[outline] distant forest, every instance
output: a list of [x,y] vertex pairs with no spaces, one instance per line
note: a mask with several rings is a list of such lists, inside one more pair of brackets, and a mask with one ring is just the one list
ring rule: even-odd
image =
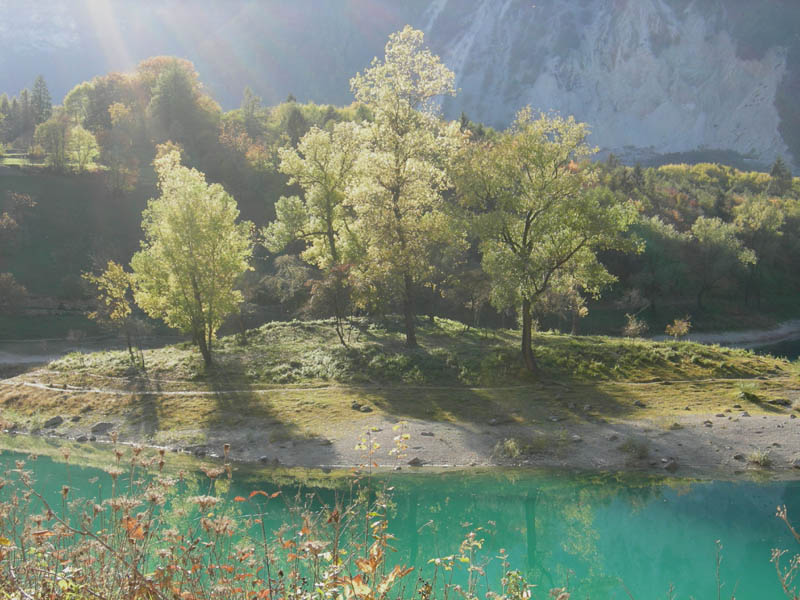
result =
[[[90,300],[91,294],[80,274],[101,269],[109,259],[127,263],[141,240],[140,215],[148,199],[157,195],[153,162],[159,147],[179,148],[184,164],[204,172],[209,181],[219,183],[237,200],[242,218],[254,222],[264,236],[282,197],[303,196],[307,191],[282,163],[286,149],[298,149],[309,132],[332,131],[338,123],[370,123],[375,117],[367,102],[341,106],[298,103],[291,95],[278,106],[267,106],[247,87],[239,108],[226,112],[206,92],[191,62],[164,56],[144,60],[133,73],[111,73],[77,85],[55,106],[41,75],[27,91],[0,94],[0,206],[5,224],[0,253],[4,301],[0,309],[8,313],[25,308],[25,294],[71,302]],[[769,173],[746,172],[720,164],[668,165],[655,168],[623,165],[613,156],[576,166],[591,172],[594,183],[621,203],[633,203],[638,217],[624,235],[642,252],[599,251],[598,258],[611,275],[600,295],[576,283],[555,286],[531,308],[538,327],[616,333],[663,333],[665,324],[688,313],[696,326],[709,328],[758,324],[799,314],[797,299],[800,292],[800,182],[779,158]],[[246,302],[242,315],[254,324],[264,320],[332,316],[332,306],[314,297],[326,275],[318,265],[299,256],[310,247],[302,238],[289,241],[280,251],[262,239],[254,254],[254,270],[240,283]],[[472,238],[458,257],[443,260],[418,288],[416,314],[456,318],[468,325],[515,326],[519,312],[492,301],[491,280],[482,267],[480,243]],[[504,134],[462,116],[457,128],[475,143],[491,145]],[[375,314],[401,312],[398,298],[389,296],[384,302],[362,303],[353,310]],[[459,191],[454,184],[442,197],[457,212]]]

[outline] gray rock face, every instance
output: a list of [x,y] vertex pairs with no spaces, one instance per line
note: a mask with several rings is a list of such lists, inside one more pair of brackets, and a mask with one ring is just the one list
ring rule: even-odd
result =
[[457,74],[458,97],[445,101],[445,113],[454,118],[461,111],[500,127],[511,121],[518,109],[529,104],[534,110],[556,111],[591,124],[593,143],[628,158],[642,158],[642,152],[673,153],[701,149],[731,149],[768,163],[789,151],[778,128],[781,120],[775,100],[787,68],[787,47],[774,46],[757,56],[742,56],[734,31],[736,15],[710,3],[681,3],[668,0],[629,0],[611,3],[601,0],[543,0],[532,3],[513,0],[437,0],[431,8],[428,29],[436,50]]

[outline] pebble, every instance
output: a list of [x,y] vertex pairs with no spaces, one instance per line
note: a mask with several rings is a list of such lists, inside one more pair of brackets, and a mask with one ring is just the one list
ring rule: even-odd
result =
[[639,400],[635,400],[633,404],[637,407],[642,408],[646,407],[645,403]]
[[360,412],[364,413],[368,413],[373,411],[372,407],[371,407],[367,405],[362,405],[360,408]]
[[580,442],[582,441],[582,437],[580,435],[574,434],[571,437],[572,442]]
[[618,435],[616,434],[612,434],[607,437],[608,441],[615,441],[619,439]]
[[671,458],[669,459],[661,459],[666,462],[663,466],[664,470],[671,472],[675,472],[678,468],[678,464],[676,460]]
[[415,457],[410,460],[406,463],[410,466],[417,467],[421,466],[425,463],[419,457]]
[[75,415],[70,418],[71,423],[72,422],[78,422],[81,420],[81,416],[79,415]]
[[792,464],[793,468],[798,469],[800,469],[800,458],[796,459],[795,459]]
[[744,461],[745,459],[744,455],[739,453],[735,454],[734,454],[732,458],[735,460],[740,461]]
[[790,414],[790,419],[795,419],[798,417],[794,414]]
[[739,416],[742,417],[750,417],[750,414],[746,411],[742,411]]
[[703,423],[705,427],[712,427],[713,423],[709,420],[707,420]]
[[421,436],[432,437],[434,437],[434,432],[426,431],[424,431],[420,433]]
[[724,418],[726,415],[722,413],[719,413],[715,415],[717,418]]

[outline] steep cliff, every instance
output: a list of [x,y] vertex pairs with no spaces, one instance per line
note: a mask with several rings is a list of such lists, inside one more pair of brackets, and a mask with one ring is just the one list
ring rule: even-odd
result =
[[530,105],[535,109],[560,111],[592,124],[594,144],[627,154],[682,152],[700,148],[730,149],[766,162],[790,150],[780,131],[781,117],[775,98],[787,74],[788,46],[774,44],[755,55],[739,53],[735,17],[722,3],[680,3],[661,0],[535,0],[535,4],[516,0],[439,0],[430,8],[428,29],[432,43],[458,75],[459,97],[446,102],[445,111],[452,116],[461,110],[498,126],[507,123],[519,106]]

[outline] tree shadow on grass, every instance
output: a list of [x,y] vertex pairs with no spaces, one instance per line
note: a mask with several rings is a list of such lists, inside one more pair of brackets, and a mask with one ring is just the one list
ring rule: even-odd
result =
[[325,448],[322,452],[329,464],[336,463],[336,456],[327,439],[310,434],[301,427],[282,416],[277,397],[282,391],[261,388],[252,384],[247,365],[240,354],[228,353],[217,355],[215,364],[207,370],[205,380],[213,394],[210,399],[212,405],[205,421],[206,428],[217,433],[215,437],[229,435],[239,448],[234,447],[234,451],[247,450],[242,446],[247,445],[263,450],[268,448],[273,454],[290,455],[296,443],[306,443],[318,445]]

